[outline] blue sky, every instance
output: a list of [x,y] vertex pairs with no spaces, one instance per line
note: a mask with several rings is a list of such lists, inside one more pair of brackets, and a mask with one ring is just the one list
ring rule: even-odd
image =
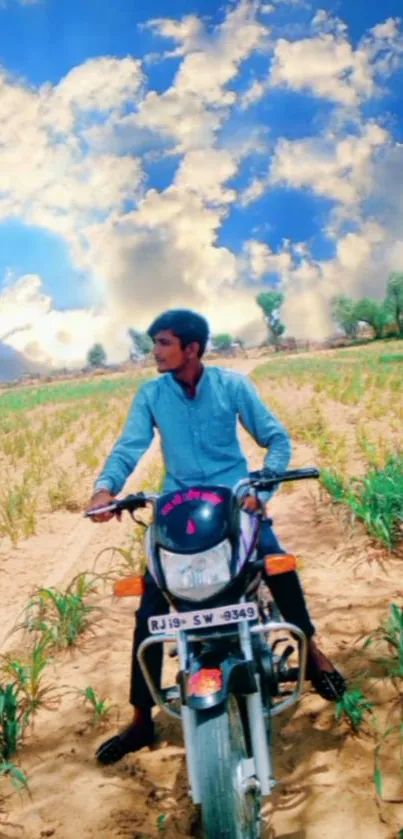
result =
[[403,267],[403,243],[399,237],[402,204],[393,173],[399,166],[403,136],[403,39],[399,13],[402,0],[329,2],[239,0],[222,7],[212,0],[138,3],[70,0],[4,1],[0,8],[0,238],[0,336],[17,329],[6,341],[32,358],[53,364],[81,362],[93,340],[102,340],[114,361],[127,354],[127,326],[145,327],[158,310],[181,303],[203,310],[215,330],[224,328],[249,337],[264,329],[253,297],[274,282],[283,288],[287,298],[283,314],[290,334],[323,336],[332,330],[328,304],[334,292],[380,295],[389,270]]

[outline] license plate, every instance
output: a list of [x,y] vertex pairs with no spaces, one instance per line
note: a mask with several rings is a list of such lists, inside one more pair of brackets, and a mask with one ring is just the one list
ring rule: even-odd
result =
[[210,609],[205,609],[182,613],[174,613],[162,616],[153,616],[148,619],[148,629],[151,634],[166,633],[175,633],[184,630],[192,630],[236,623],[243,621],[250,621],[258,619],[258,609],[256,603],[248,603]]

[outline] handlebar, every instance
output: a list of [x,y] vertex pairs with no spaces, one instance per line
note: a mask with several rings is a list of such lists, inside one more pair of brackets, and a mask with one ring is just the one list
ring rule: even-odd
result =
[[279,484],[287,482],[309,479],[317,479],[321,476],[318,468],[310,467],[312,468],[297,469],[289,470],[283,473],[275,474],[271,476],[257,477],[250,476],[238,482],[234,491],[237,495],[240,490],[247,486],[249,486],[259,492],[269,491]]
[[[260,477],[249,476],[239,481],[234,489],[234,493],[237,497],[241,489],[243,489],[248,486],[258,492],[264,492],[269,491],[279,484],[285,482],[309,479],[318,479],[320,476],[319,470],[315,468],[299,469],[289,470],[283,473],[270,476]],[[131,494],[121,499],[117,499],[109,504],[86,512],[84,516],[90,518],[97,515],[108,512],[116,513],[124,511],[132,513],[141,508],[145,508],[149,503],[154,504],[159,498],[160,494],[147,494],[140,492],[135,494]]]
[[88,511],[84,515],[84,517],[90,517],[104,513],[109,512],[115,513],[125,511],[132,513],[141,508],[145,508],[147,504],[155,502],[160,496],[156,494],[146,494],[142,492],[135,494],[131,494],[101,507]]

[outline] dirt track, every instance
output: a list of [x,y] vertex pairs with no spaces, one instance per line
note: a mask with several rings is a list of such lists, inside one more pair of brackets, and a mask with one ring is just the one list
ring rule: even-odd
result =
[[[63,695],[58,713],[41,711],[34,731],[23,750],[22,764],[30,780],[32,798],[11,794],[3,781],[0,790],[7,796],[0,805],[0,839],[38,839],[49,835],[61,839],[106,839],[157,836],[159,815],[167,816],[163,831],[170,839],[190,836],[195,815],[188,799],[180,728],[157,711],[158,748],[125,758],[119,765],[108,769],[99,768],[92,757],[97,744],[116,729],[116,717],[104,731],[92,730],[78,698],[65,690],[67,685],[82,688],[91,685],[119,705],[121,725],[130,713],[127,698],[134,602],[126,600],[114,605],[106,598],[107,615],[96,635],[71,655],[58,656],[49,674]],[[365,734],[355,739],[334,721],[333,708],[308,690],[299,707],[277,720],[275,748],[276,773],[280,786],[272,802],[265,807],[265,839],[396,839],[403,822],[403,804],[377,804],[373,783],[373,741]],[[382,563],[380,553],[372,549],[360,530],[353,534],[319,499],[318,489],[308,484],[277,495],[270,507],[281,542],[301,558],[301,574],[320,640],[350,678],[373,666],[358,639],[376,626],[391,601],[401,602],[403,587],[399,562],[391,558]],[[122,543],[130,524],[94,526],[77,515],[61,513],[51,516],[52,530],[32,538],[0,559],[2,639],[8,631],[35,586],[68,583],[76,572],[91,568],[96,555],[105,547]],[[314,458],[307,447],[295,447],[294,466],[310,465]],[[262,453],[244,436],[252,467],[260,465]],[[374,695],[381,695],[382,683],[374,683]],[[142,481],[140,472],[128,487],[132,488]]]

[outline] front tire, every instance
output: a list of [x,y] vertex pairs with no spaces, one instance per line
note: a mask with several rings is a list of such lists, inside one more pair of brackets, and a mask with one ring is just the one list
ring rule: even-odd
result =
[[225,707],[198,713],[197,736],[198,773],[200,782],[202,819],[205,839],[257,839],[260,835],[260,797],[257,786],[248,789],[244,779],[243,766],[248,757],[240,713],[236,699],[230,695]]

